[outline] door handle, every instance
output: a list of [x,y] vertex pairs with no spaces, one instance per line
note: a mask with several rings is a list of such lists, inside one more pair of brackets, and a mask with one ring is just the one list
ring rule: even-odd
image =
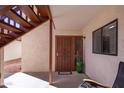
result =
[[59,56],[59,53],[57,51],[56,56]]

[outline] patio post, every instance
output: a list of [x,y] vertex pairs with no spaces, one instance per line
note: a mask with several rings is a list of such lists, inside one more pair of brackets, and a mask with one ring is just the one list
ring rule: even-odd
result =
[[3,86],[4,84],[4,70],[3,72],[4,68],[4,48],[0,48],[0,86]]
[[53,80],[52,73],[52,20],[50,18],[49,23],[50,21],[49,26],[49,84],[52,84],[52,78]]

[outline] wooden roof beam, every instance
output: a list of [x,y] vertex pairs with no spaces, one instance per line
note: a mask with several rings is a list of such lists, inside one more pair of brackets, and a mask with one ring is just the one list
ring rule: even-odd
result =
[[25,32],[17,28],[6,23],[0,20],[0,27],[8,30],[11,31],[19,33],[20,32]]
[[48,18],[49,18],[48,13],[48,8],[47,7],[49,6],[45,5],[36,5],[36,9],[37,7],[39,14],[40,12],[41,17]]
[[6,44],[4,42],[0,42],[0,46],[2,44]]
[[41,16],[47,18],[47,16],[49,20],[50,19],[51,20],[55,30],[55,25],[53,19],[50,8],[48,5],[36,5],[37,8],[39,13],[40,13]]
[[32,8],[28,5],[22,5],[24,6],[19,5],[18,7],[22,10],[21,11],[25,13],[26,15],[27,16],[35,23],[39,24],[41,22],[39,18],[35,13]]
[[9,38],[13,38],[14,37],[8,34],[0,33],[0,36],[3,37]]
[[0,44],[3,44],[6,43],[1,40],[0,41]]
[[0,5],[0,15],[3,15],[10,10],[13,6],[11,5]]
[[52,24],[55,30],[55,27],[56,29],[55,24],[53,20],[53,18],[50,8],[50,6],[47,6],[48,10],[49,19],[52,21]]
[[8,11],[5,15],[10,18],[14,20],[21,25],[26,28],[28,28],[32,27],[32,25],[19,15],[13,10],[9,10],[11,11]]

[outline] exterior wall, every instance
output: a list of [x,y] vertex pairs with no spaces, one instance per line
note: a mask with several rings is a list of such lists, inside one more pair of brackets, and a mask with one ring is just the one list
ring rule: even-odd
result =
[[20,58],[23,56],[21,54],[23,53],[21,53],[22,51],[21,47],[22,49],[21,42],[22,41],[15,41],[13,42],[8,45],[4,47],[4,61],[7,61]]
[[33,30],[22,37],[22,71],[25,72],[35,72],[48,71],[49,65],[48,66],[49,60],[49,22],[47,22],[43,24],[34,29]]
[[[86,73],[90,78],[91,78],[98,81],[99,82],[112,86],[114,82],[118,69],[118,65],[120,61],[124,61],[124,43],[124,26],[124,13],[123,11],[124,7],[122,6],[107,6],[102,12],[101,10],[101,14],[98,15],[85,26],[82,31],[83,31],[83,35],[86,36],[84,48],[85,54],[84,52],[85,56]],[[111,56],[107,55],[93,54],[92,51],[92,32],[97,29],[108,23],[117,18],[118,18],[118,56]]]

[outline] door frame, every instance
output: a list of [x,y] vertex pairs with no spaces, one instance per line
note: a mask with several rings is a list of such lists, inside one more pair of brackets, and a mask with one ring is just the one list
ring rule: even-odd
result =
[[[57,59],[57,55],[56,57],[57,53],[57,37],[81,37],[82,39],[83,40],[83,35],[55,35],[55,73],[56,71]],[[74,57],[73,60],[74,62]],[[82,41],[82,42],[83,42],[83,41]]]

